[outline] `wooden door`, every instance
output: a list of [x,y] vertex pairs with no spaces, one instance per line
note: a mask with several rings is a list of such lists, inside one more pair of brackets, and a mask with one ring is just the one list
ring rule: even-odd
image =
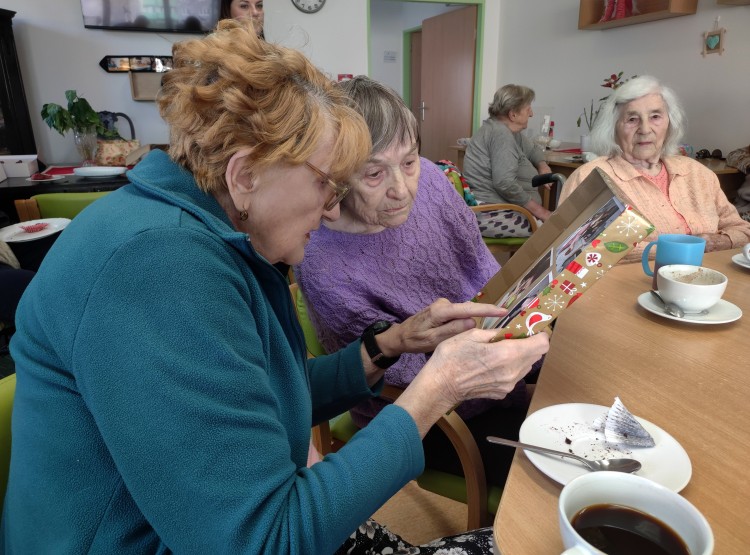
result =
[[423,156],[434,161],[450,157],[456,153],[449,148],[460,138],[470,137],[472,132],[477,16],[477,7],[473,5],[423,20],[421,50],[422,57],[421,72],[422,113],[415,112],[419,119]]

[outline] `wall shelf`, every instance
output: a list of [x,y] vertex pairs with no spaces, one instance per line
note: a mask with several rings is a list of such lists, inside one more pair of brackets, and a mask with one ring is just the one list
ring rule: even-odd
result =
[[[599,22],[604,12],[604,0],[580,0],[578,30],[602,30],[654,21],[669,18],[696,14],[698,0],[640,0],[636,3],[639,13],[629,17],[603,22]],[[750,0],[725,0],[735,2],[739,1],[750,2]]]

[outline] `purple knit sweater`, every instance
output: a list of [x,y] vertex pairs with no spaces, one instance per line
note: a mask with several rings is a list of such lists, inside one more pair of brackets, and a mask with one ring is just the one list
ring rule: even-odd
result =
[[[329,352],[333,352],[359,338],[366,327],[377,320],[400,322],[442,297],[456,303],[471,300],[500,267],[484,244],[474,215],[438,167],[426,159],[421,159],[421,171],[416,199],[408,219],[403,225],[372,234],[353,234],[334,231],[322,226],[312,234],[301,265],[294,268],[295,276],[306,299],[311,319],[323,347]],[[408,385],[426,362],[426,355],[406,353],[385,374],[385,382],[402,388]],[[385,405],[384,401],[374,398],[351,409],[356,424],[362,427]],[[490,400],[475,400],[463,404],[458,411],[466,419],[490,407]]]

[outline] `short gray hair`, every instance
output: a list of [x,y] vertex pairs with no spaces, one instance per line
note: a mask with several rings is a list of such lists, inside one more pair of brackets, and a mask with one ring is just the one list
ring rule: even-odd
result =
[[352,108],[362,115],[369,128],[372,144],[372,153],[382,152],[398,140],[399,144],[420,143],[418,124],[416,118],[399,94],[395,90],[366,76],[359,75],[350,80],[338,83],[338,87],[353,101]]
[[522,85],[508,84],[498,89],[495,94],[492,103],[490,103],[488,111],[491,117],[508,116],[509,112],[515,110],[517,111],[527,105],[530,105],[535,98],[535,92],[530,88]]
[[616,141],[616,126],[625,105],[631,102],[649,94],[660,94],[665,104],[669,119],[669,126],[662,150],[663,154],[670,155],[677,153],[679,144],[685,132],[686,120],[684,111],[680,102],[673,90],[659,82],[656,78],[649,76],[640,76],[632,79],[613,91],[602,105],[591,133],[591,148],[597,154],[607,156],[615,156],[621,154],[622,150]]

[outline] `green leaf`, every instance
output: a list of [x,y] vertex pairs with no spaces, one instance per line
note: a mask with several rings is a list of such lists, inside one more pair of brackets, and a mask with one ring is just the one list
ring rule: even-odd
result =
[[609,251],[615,253],[622,252],[628,248],[628,245],[622,242],[618,241],[605,242],[605,248]]
[[41,115],[46,124],[52,129],[57,131],[64,136],[66,132],[73,128],[73,122],[68,111],[58,104],[50,103],[43,105]]
[[104,127],[98,114],[84,98],[79,98],[76,90],[66,90],[65,95],[68,105],[67,110],[58,104],[51,103],[43,105],[41,115],[46,124],[51,128],[63,135],[70,130],[82,130],[94,127],[99,134],[105,131]]

